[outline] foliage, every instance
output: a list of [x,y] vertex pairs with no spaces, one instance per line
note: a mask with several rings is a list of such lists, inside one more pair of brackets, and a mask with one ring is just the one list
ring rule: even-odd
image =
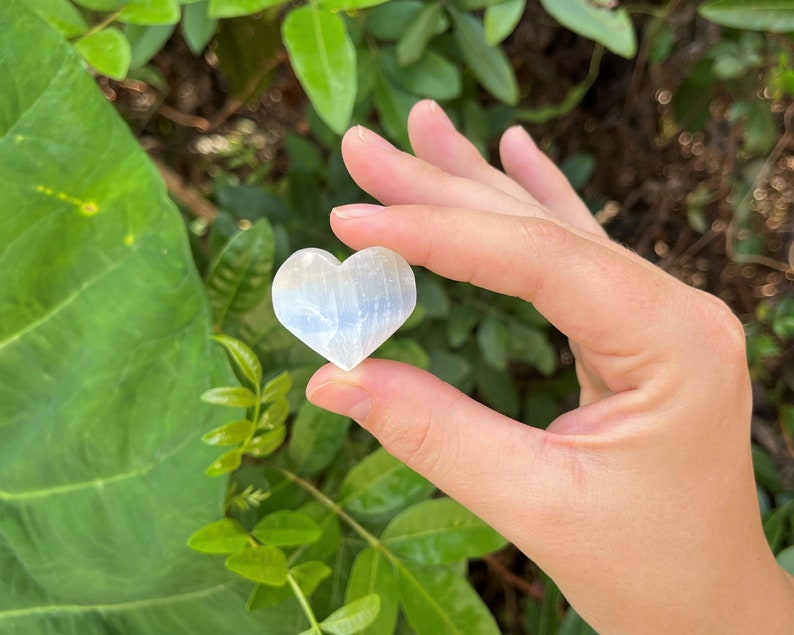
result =
[[[293,4],[270,0],[28,0],[12,0],[0,16],[0,75],[7,93],[0,99],[0,152],[5,210],[0,218],[3,318],[0,322],[0,559],[0,624],[4,633],[215,632],[220,615],[226,631],[282,633],[498,632],[497,622],[466,578],[466,562],[505,545],[485,524],[385,453],[346,419],[311,407],[302,396],[307,379],[322,362],[275,321],[268,293],[273,268],[296,248],[319,245],[343,257],[344,250],[327,231],[326,209],[362,197],[341,164],[337,135],[351,122],[370,122],[406,148],[405,116],[413,103],[424,96],[446,102],[460,128],[486,153],[496,133],[513,120],[546,125],[573,112],[589,94],[609,53],[642,59],[654,73],[671,63],[684,29],[664,5],[644,19],[608,1],[322,0]],[[151,61],[173,37],[182,37],[195,56],[210,48],[240,103],[263,89],[274,69],[290,65],[308,96],[310,134],[287,133],[283,150],[290,167],[283,175],[262,165],[242,145],[212,185],[218,213],[211,223],[193,224],[193,260],[180,221],[149,161],[80,68],[78,54],[93,70],[114,80],[137,79],[171,90]],[[419,303],[413,318],[376,354],[422,366],[495,408],[533,425],[545,426],[565,407],[576,385],[564,343],[531,305],[417,271]],[[769,31],[791,31],[792,3],[715,0],[690,13],[728,27],[704,43],[658,118],[661,139],[725,124],[739,141],[730,186],[735,260],[764,256],[755,210],[748,197],[758,182],[757,158],[773,156],[780,142],[778,102],[794,96],[790,41]],[[558,102],[544,102],[521,75],[511,35],[526,13],[540,5],[565,28],[594,41],[590,61]],[[790,405],[791,297],[761,302],[747,331],[749,363],[787,446],[794,449],[794,410]],[[794,525],[790,483],[780,476],[779,455],[757,443],[754,452],[765,531],[779,560],[794,571]],[[589,633],[552,582],[540,575],[542,595],[525,601],[525,626],[530,633]],[[584,191],[599,168],[594,153],[552,147],[572,183]],[[706,234],[715,193],[706,182],[687,196],[692,230]],[[57,29],[77,53],[30,14],[27,5]]]
[[[196,476],[212,456],[197,443],[200,431],[218,421],[212,409],[196,402],[196,394],[229,376],[228,367],[206,339],[211,317],[186,246],[184,227],[156,172],[124,124],[104,100],[67,45],[20,2],[12,0],[0,14],[0,82],[5,87],[0,119],[3,212],[0,216],[0,250],[4,281],[0,291],[0,455],[0,630],[7,634],[85,634],[115,632],[201,632],[220,612],[236,606],[225,619],[228,628],[244,632],[263,625],[243,611],[245,589],[222,570],[182,547],[187,534],[217,516],[223,483]],[[30,41],[40,47],[31,55]]]
[[[514,105],[520,96],[512,64],[499,44],[510,35],[524,12],[527,0],[459,0],[449,3],[432,0],[312,0],[308,4],[285,10],[286,0],[213,0],[152,2],[148,0],[35,0],[31,7],[74,43],[75,49],[94,70],[115,80],[144,73],[144,68],[169,39],[178,24],[191,52],[201,54],[217,30],[234,29],[222,22],[264,11],[264,21],[273,26],[281,24],[280,32],[290,63],[319,117],[335,132],[341,135],[353,117],[364,118],[373,107],[388,134],[406,146],[405,120],[410,105],[419,98],[451,100],[471,91],[469,78],[473,78],[503,104]],[[628,58],[636,53],[635,33],[626,10],[583,0],[567,0],[563,3],[544,1],[543,6],[560,23]],[[231,50],[218,46],[219,55],[231,57]],[[235,60],[220,60],[228,69]]]

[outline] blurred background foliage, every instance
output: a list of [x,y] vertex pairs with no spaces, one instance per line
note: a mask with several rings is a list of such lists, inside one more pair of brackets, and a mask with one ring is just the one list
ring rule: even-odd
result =
[[[268,380],[287,370],[293,381],[287,397],[291,414],[301,410],[305,383],[322,360],[295,340],[274,319],[268,293],[271,272],[296,248],[323,247],[343,258],[347,252],[328,229],[327,214],[332,206],[366,199],[344,171],[338,137],[350,124],[367,124],[409,150],[405,122],[410,106],[423,97],[439,100],[462,132],[492,161],[499,134],[512,123],[522,123],[556,161],[612,236],[684,281],[722,297],[745,322],[755,394],[753,437],[761,506],[770,543],[788,568],[794,569],[794,365],[794,224],[791,213],[794,198],[794,2],[782,0],[759,7],[751,0],[617,2],[613,0],[312,0],[307,4],[276,0],[30,0],[29,5],[65,35],[96,74],[98,84],[154,159],[184,215],[197,267],[204,274],[217,331],[242,339],[256,352]],[[528,304],[417,271],[419,300],[415,315],[377,354],[424,367],[487,404],[530,425],[544,426],[577,401],[573,359],[566,341]],[[471,563],[468,575],[506,633],[584,633],[550,579],[510,548]],[[351,429],[312,477],[325,489],[376,446],[364,433]],[[228,509],[252,522],[269,485],[252,459],[233,475]]]

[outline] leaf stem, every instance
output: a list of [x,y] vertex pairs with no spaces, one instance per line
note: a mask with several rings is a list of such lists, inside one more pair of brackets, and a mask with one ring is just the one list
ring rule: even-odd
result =
[[287,575],[287,580],[304,613],[309,621],[313,632],[317,635],[322,635],[321,627],[309,603],[307,598],[303,592],[292,574],[288,572]]
[[290,471],[275,465],[270,465],[271,468],[277,471],[294,483],[311,494],[320,503],[334,513],[341,519],[366,542],[371,546],[386,551],[382,549],[382,543],[373,535],[342,509],[340,505],[328,497],[324,493],[307,481]]
[[93,26],[80,36],[79,39],[86,38],[102,30],[114,22],[122,12],[124,8],[114,11],[109,14],[101,21]]

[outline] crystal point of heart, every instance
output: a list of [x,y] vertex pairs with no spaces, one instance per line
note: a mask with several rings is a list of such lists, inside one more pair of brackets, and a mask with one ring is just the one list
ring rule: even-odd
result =
[[286,328],[305,344],[343,370],[351,370],[368,356],[402,325],[414,309],[416,302],[416,287],[413,273],[407,262],[395,252],[382,247],[371,247],[355,253],[342,263],[327,251],[311,248],[297,251],[284,262],[274,277],[272,287],[272,299],[275,315]]

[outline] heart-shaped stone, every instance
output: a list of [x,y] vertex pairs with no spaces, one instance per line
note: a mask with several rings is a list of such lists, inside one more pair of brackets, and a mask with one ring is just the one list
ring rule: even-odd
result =
[[383,247],[371,247],[355,253],[342,263],[327,251],[311,248],[297,251],[284,262],[274,277],[272,287],[272,301],[275,314],[279,321],[300,340],[341,369],[349,371],[366,358],[405,322],[416,305],[416,288],[414,275],[408,263],[396,253]]

